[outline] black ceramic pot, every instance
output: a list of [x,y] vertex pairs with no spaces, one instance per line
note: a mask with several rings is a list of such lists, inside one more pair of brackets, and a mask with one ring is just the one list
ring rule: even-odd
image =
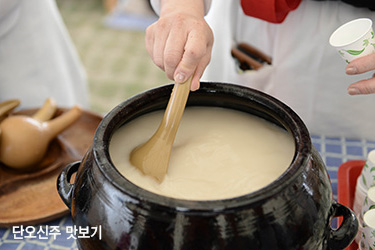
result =
[[[97,234],[89,238],[79,238],[77,242],[80,249],[85,250],[105,249],[144,250],[224,250],[333,249],[343,249],[351,243],[357,232],[358,224],[356,217],[351,210],[333,200],[330,181],[324,165],[318,153],[312,145],[309,134],[304,124],[292,110],[279,101],[265,94],[246,87],[221,83],[202,83],[200,90],[191,93],[187,106],[215,106],[238,110],[253,114],[268,120],[288,130],[294,138],[296,147],[294,158],[289,168],[274,182],[257,191],[240,197],[223,200],[201,201],[181,200],[160,196],[142,189],[125,179],[116,169],[111,161],[108,149],[111,137],[118,128],[129,121],[146,113],[165,108],[171,92],[172,84],[149,90],[127,100],[112,110],[103,120],[97,129],[92,146],[81,162],[73,163],[65,167],[58,180],[58,192],[71,211],[74,223],[78,227],[102,227],[102,236]],[[339,229],[331,229],[331,218],[339,216],[344,219]],[[74,184],[70,184],[71,174],[77,172]]]

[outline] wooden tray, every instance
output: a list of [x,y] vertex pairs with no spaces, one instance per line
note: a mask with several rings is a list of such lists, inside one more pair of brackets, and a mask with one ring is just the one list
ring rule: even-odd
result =
[[[58,218],[69,213],[68,209],[61,199],[57,191],[56,184],[58,175],[66,165],[74,161],[81,160],[93,141],[94,134],[102,118],[101,116],[90,112],[84,111],[81,117],[72,125],[60,134],[49,146],[48,152],[42,162],[33,170],[28,172],[11,169],[0,163],[0,227],[7,227],[15,225],[34,225]],[[31,110],[24,110],[16,113],[21,114],[31,115],[35,113],[36,109]],[[67,110],[59,107],[55,115],[57,116]]]

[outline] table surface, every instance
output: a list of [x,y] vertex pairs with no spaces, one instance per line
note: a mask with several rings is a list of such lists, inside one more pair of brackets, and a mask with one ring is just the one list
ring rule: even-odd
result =
[[[73,224],[70,216],[66,216],[59,219],[40,225],[25,227],[20,226],[8,228],[0,228],[0,250],[77,250]],[[314,145],[319,152],[326,165],[331,180],[333,193],[336,200],[337,196],[337,172],[340,165],[345,162],[351,160],[366,160],[368,153],[375,148],[375,141],[349,139],[342,137],[334,137],[312,136],[312,141]],[[23,229],[25,234],[21,235],[21,229]]]

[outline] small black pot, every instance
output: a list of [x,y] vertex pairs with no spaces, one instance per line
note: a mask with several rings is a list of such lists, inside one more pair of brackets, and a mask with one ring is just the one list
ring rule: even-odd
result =
[[[330,181],[325,167],[318,153],[312,145],[309,134],[303,122],[291,109],[279,101],[263,93],[249,88],[223,83],[202,83],[199,90],[191,93],[187,105],[192,106],[208,106],[223,107],[243,111],[266,119],[288,130],[294,138],[296,147],[294,158],[288,169],[276,180],[267,186],[255,192],[239,197],[223,200],[201,201],[182,200],[161,196],[142,189],[130,182],[117,171],[112,162],[108,150],[111,137],[118,128],[129,121],[147,113],[165,108],[173,85],[162,86],[142,93],[127,100],[112,110],[103,120],[97,129],[92,146],[81,162],[72,163],[65,168],[59,177],[57,185],[59,193],[66,205],[70,208],[74,223],[78,227],[102,227],[102,236],[97,234],[89,238],[79,238],[77,242],[80,249],[85,250],[105,249],[148,250],[225,250],[328,249],[343,249],[351,243],[358,230],[357,219],[351,210],[333,201]],[[338,229],[331,229],[331,218],[343,216],[343,222]],[[78,171],[74,184],[70,184],[71,175]]]

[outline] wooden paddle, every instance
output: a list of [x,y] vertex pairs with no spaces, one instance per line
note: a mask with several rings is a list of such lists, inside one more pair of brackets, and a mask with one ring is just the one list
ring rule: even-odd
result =
[[145,143],[133,149],[130,155],[130,161],[134,166],[138,168],[146,175],[152,176],[160,182],[163,180],[167,172],[168,168],[171,151],[180,122],[182,116],[186,105],[187,99],[189,95],[192,77],[191,77],[183,84],[175,83],[163,118],[159,127],[153,136]]

